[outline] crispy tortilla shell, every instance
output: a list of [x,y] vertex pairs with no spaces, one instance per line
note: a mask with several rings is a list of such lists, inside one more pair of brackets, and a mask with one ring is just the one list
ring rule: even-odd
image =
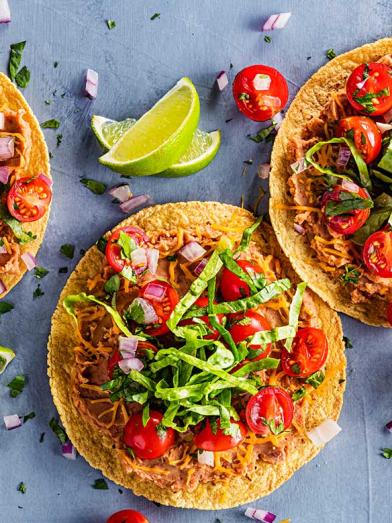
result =
[[[44,137],[39,124],[31,109],[22,94],[8,78],[5,74],[0,73],[0,106],[16,112],[20,110],[24,111],[23,119],[29,125],[31,132],[31,147],[26,165],[18,169],[18,178],[30,175],[36,175],[43,174],[51,179],[48,149],[47,148]],[[28,252],[35,256],[43,240],[49,216],[50,209],[48,209],[44,216],[37,221],[23,224],[23,230],[32,232],[36,239],[26,244],[20,244],[20,254]],[[8,290],[0,296],[2,298],[20,281],[27,269],[23,261],[19,260],[20,269],[18,273],[10,273],[2,274],[1,279]]]
[[[220,509],[239,505],[269,494],[289,478],[293,473],[320,452],[305,436],[296,433],[295,451],[284,461],[274,465],[259,461],[249,480],[242,477],[235,477],[227,482],[215,484],[200,484],[194,492],[182,491],[175,493],[168,489],[160,488],[153,483],[124,472],[110,439],[80,415],[72,400],[70,382],[74,358],[73,349],[78,343],[72,318],[66,312],[62,304],[67,295],[87,291],[87,280],[100,270],[102,257],[97,247],[93,246],[87,252],[66,284],[53,317],[48,349],[48,371],[53,398],[67,433],[80,454],[94,467],[101,470],[104,475],[119,484],[153,501],[170,506],[204,509]],[[163,205],[147,208],[123,221],[119,226],[135,225],[152,234],[157,231],[177,232],[179,227],[189,230],[199,227],[203,233],[208,223],[226,227],[235,211],[237,227],[245,228],[255,221],[253,215],[244,209],[224,204],[211,202],[190,202]],[[330,359],[331,365],[336,368],[336,375],[325,384],[323,394],[315,395],[313,401],[303,406],[308,428],[316,427],[326,418],[338,419],[343,402],[345,363],[341,324],[338,316],[320,299],[312,293],[322,327],[329,341]],[[254,239],[263,251],[271,253],[280,259],[288,277],[294,281],[298,279],[281,251],[270,226],[263,224],[255,234]]]
[[270,217],[277,238],[283,250],[290,260],[297,274],[307,282],[312,289],[335,310],[345,313],[369,325],[390,327],[385,316],[386,302],[380,298],[373,298],[364,303],[354,304],[347,289],[320,268],[312,248],[294,229],[294,213],[288,209],[278,208],[282,205],[289,205],[291,201],[288,195],[288,179],[291,174],[288,150],[289,139],[314,117],[319,115],[328,101],[331,93],[344,88],[347,78],[354,68],[362,63],[376,61],[385,55],[392,53],[392,38],[385,38],[374,43],[352,50],[337,57],[319,69],[305,84],[299,91],[287,112],[274,144],[271,161],[272,169],[270,175]]

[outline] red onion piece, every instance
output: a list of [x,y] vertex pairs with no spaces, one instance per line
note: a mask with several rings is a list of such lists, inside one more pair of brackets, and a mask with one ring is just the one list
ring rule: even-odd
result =
[[6,254],[8,253],[7,249],[4,244],[2,245],[0,245],[0,254]]
[[305,234],[305,229],[300,224],[296,223],[294,223],[294,230],[300,234],[303,235]]
[[273,25],[275,21],[276,21],[279,15],[277,14],[273,14],[267,19],[262,28],[262,31],[269,31],[273,29]]
[[140,195],[131,198],[125,202],[121,203],[119,206],[120,208],[123,212],[128,214],[133,212],[134,211],[138,208],[146,205],[150,205],[152,204],[152,200],[150,196],[148,195]]
[[0,161],[5,161],[10,159],[13,158],[14,154],[14,141],[15,143],[14,137],[10,137],[9,136],[5,137],[1,137],[0,140]]
[[259,178],[262,179],[266,179],[269,177],[270,171],[270,164],[268,163],[263,163],[258,166],[257,173]]
[[135,336],[131,337],[119,336],[119,350],[124,360],[135,356],[138,344],[138,338]]
[[157,283],[148,283],[143,293],[144,296],[148,299],[153,301],[162,302],[165,296],[166,292],[166,287]]
[[378,128],[382,134],[385,132],[392,130],[392,124],[386,123],[376,122],[376,124]]
[[208,263],[208,259],[207,258],[203,258],[198,264],[193,271],[195,275],[199,276],[204,269],[207,263]]
[[390,109],[390,110],[383,114],[383,118],[385,123],[388,123],[392,121],[392,109]]
[[12,430],[21,426],[22,426],[22,420],[17,414],[13,414],[13,415],[4,416],[3,418],[6,429],[7,430]]
[[136,273],[137,274],[141,274],[147,267],[147,261],[146,252],[144,248],[135,248],[131,253],[132,268],[133,268]]
[[67,443],[63,444],[62,445],[62,456],[67,459],[72,460],[76,460],[76,450],[72,443],[68,441]]
[[317,446],[321,446],[327,443],[341,431],[341,427],[337,424],[335,420],[327,419],[317,427],[307,432],[309,439]]
[[7,288],[2,280],[0,280],[0,295],[1,295],[7,291]]
[[22,259],[26,266],[28,271],[30,271],[36,267],[37,266],[37,262],[35,257],[30,253],[28,252],[26,252],[21,255],[21,259]]
[[228,83],[229,83],[227,74],[225,71],[221,71],[218,75],[216,80],[219,90],[222,91],[227,87]]
[[273,523],[275,520],[277,516],[274,514],[270,512],[260,509],[250,507],[246,509],[245,514],[248,518],[266,523]]
[[264,31],[268,31],[278,29],[283,29],[287,24],[291,16],[291,12],[285,12],[287,13],[283,13],[275,14],[271,15],[264,24],[262,30]]
[[44,174],[42,172],[40,175],[39,173],[38,179],[40,179],[46,183],[51,189],[53,185],[53,180]]
[[98,73],[95,71],[91,69],[87,69],[86,74],[85,88],[84,90],[85,96],[89,97],[90,99],[94,99],[97,97],[98,87]]
[[298,174],[308,169],[308,165],[304,157],[300,159],[290,165],[291,168],[294,173],[294,174]]
[[9,167],[5,166],[0,166],[0,183],[5,184],[9,183],[8,182],[9,177],[11,173]]
[[214,452],[210,451],[200,451],[199,449],[198,454],[198,463],[200,464],[207,465],[211,467],[214,467]]
[[339,148],[338,158],[336,164],[337,162],[337,165],[344,168],[347,164],[351,156],[351,153],[350,148],[345,145],[341,145]]
[[0,112],[0,130],[4,130],[5,126],[5,114],[2,112]]
[[255,90],[260,91],[268,90],[270,88],[271,82],[271,78],[269,75],[263,74],[256,74],[253,80],[253,86]]
[[0,0],[0,23],[7,23],[11,22],[11,15],[10,8],[8,2],[8,0]]
[[203,256],[206,252],[206,251],[200,244],[195,241],[191,241],[181,248],[179,252],[187,261],[192,262],[196,261],[197,260]]
[[356,84],[357,89],[360,90],[362,89],[367,81],[368,78],[365,79],[360,82]]
[[118,364],[121,370],[126,374],[128,374],[131,370],[135,370],[140,371],[144,368],[144,364],[143,363],[140,359],[136,358],[129,358],[131,359],[125,359],[121,360]]
[[392,432],[392,420],[390,421],[387,423],[386,422],[385,428],[390,432]]
[[147,249],[146,250],[147,262],[148,270],[149,270],[151,274],[156,274],[158,266],[159,256],[159,249],[149,248]]
[[343,179],[341,184],[342,188],[350,192],[357,193],[359,193],[360,188],[359,187],[359,186],[350,180]]
[[148,300],[138,297],[133,300],[130,306],[131,311],[133,307],[141,307],[143,314],[144,318],[142,323],[147,325],[149,324],[153,324],[158,322],[158,317],[156,313],[154,308]]
[[109,189],[108,193],[113,197],[115,198],[121,203],[128,201],[132,196],[132,194],[129,185],[125,184],[119,186],[115,186]]
[[272,122],[273,123],[275,124],[275,130],[278,131],[283,121],[284,115],[280,112],[278,112],[278,113],[274,115]]

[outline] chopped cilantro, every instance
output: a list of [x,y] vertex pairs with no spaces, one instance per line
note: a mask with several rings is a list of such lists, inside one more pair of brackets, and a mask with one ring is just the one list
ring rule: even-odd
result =
[[262,418],[262,420],[263,424],[269,428],[272,434],[277,435],[283,432],[284,430],[284,425],[283,421],[280,421],[279,425],[278,423],[277,425],[275,418],[268,420],[266,418]]
[[271,43],[272,39],[270,36],[266,35],[264,37],[264,41],[267,43]]
[[14,309],[14,305],[8,302],[2,301],[0,303],[0,315],[7,313]]
[[52,159],[53,157],[53,153],[49,151],[49,158]]
[[48,128],[53,129],[58,129],[60,126],[60,121],[56,119],[50,119],[46,121],[45,121],[40,124],[41,126],[41,128],[48,129]]
[[33,295],[33,299],[35,299],[41,297],[45,294],[42,290],[40,286],[40,284],[38,284],[37,288],[34,290]]
[[244,160],[243,163],[247,165],[251,165],[253,164],[253,160],[251,159],[247,160]]
[[92,488],[99,490],[108,490],[109,488],[107,483],[105,479],[101,478],[95,480],[93,486],[92,484]]
[[177,257],[176,255],[169,255],[168,257],[167,255],[167,260],[170,261],[174,261],[178,258]]
[[382,451],[382,456],[387,459],[392,459],[392,448],[383,448]]
[[47,105],[50,105],[51,104],[51,100],[46,100],[43,102]]
[[20,493],[25,494],[27,489],[27,488],[25,484],[26,483],[20,482],[17,487],[17,491],[22,492]]
[[301,373],[301,369],[299,365],[300,364],[294,363],[296,364],[291,365],[291,369],[295,374],[299,374]]
[[361,143],[362,145],[366,145],[366,137],[364,133],[362,131],[361,134]]
[[106,191],[107,185],[102,182],[97,181],[92,179],[84,178],[83,178],[79,181],[92,192],[97,195],[101,195]]
[[49,422],[49,426],[62,444],[64,444],[68,441],[68,437],[64,429],[60,426],[58,421],[54,418],[52,418]]
[[40,266],[38,266],[34,268],[34,276],[38,279],[43,279],[49,272],[50,271],[45,268]]
[[357,284],[359,280],[361,273],[359,269],[351,265],[345,265],[344,269],[345,271],[340,277],[340,279],[343,285],[346,285],[350,283],[355,284]]
[[66,274],[68,271],[68,267],[64,266],[65,267],[60,267],[58,272],[60,273],[58,274]]
[[375,93],[369,92],[362,96],[357,96],[358,89],[353,92],[353,99],[365,109],[369,113],[373,113],[375,110],[374,103],[374,99],[380,98],[384,96],[389,96],[390,94],[389,88],[385,88]]
[[352,349],[353,347],[352,341],[347,337],[345,336],[343,336],[343,341],[345,345],[345,348],[348,349]]
[[137,247],[135,240],[130,236],[121,230],[117,242],[118,244],[121,248],[121,257],[124,259],[131,259],[131,254]]
[[150,18],[150,20],[154,20],[158,18],[160,18],[160,13],[154,13]]
[[106,23],[109,30],[111,30],[115,28],[116,26],[116,22],[114,20],[110,19],[106,20]]
[[330,60],[331,60],[336,57],[336,54],[333,48],[329,48],[331,49],[328,49],[326,53],[326,57]]
[[257,143],[258,143],[271,140],[275,133],[275,126],[276,125],[272,124],[269,126],[265,127],[261,129],[254,135],[247,135],[248,138],[253,141]]
[[39,441],[41,443],[45,442],[44,441],[45,435],[46,433],[44,432],[42,433],[41,433]]
[[102,236],[96,243],[97,248],[103,253],[105,253],[106,246],[107,244],[107,240]]
[[325,377],[324,373],[321,371],[319,371],[314,373],[305,380],[305,383],[307,383],[313,386],[313,388],[317,389],[323,381],[324,381]]
[[75,249],[74,245],[70,244],[63,244],[60,248],[60,253],[64,255],[66,257],[70,259],[73,259],[74,255],[74,251]]
[[116,274],[112,276],[106,282],[104,286],[104,290],[109,294],[112,294],[118,291],[120,287],[120,282],[121,284],[120,278],[118,274]]
[[17,43],[10,45],[10,51],[9,62],[8,67],[9,75],[12,81],[14,81],[21,63],[22,57],[23,52],[25,47],[26,41],[24,41]]
[[31,412],[23,416],[23,423],[26,423],[28,420],[33,419],[37,416],[36,415],[34,411]]
[[26,379],[24,375],[17,375],[7,386],[10,390],[10,396],[15,399],[18,395],[22,393],[26,384]]
[[238,97],[239,100],[246,101],[250,99],[250,98],[249,94],[243,92],[239,94]]
[[60,62],[56,61],[53,63],[53,67],[56,68],[58,67],[59,63]]
[[62,134],[58,134],[56,137],[56,146],[59,147],[62,142],[63,136]]
[[307,60],[308,61],[313,57],[309,56],[306,58]]
[[292,395],[292,400],[294,401],[298,401],[303,398],[306,394],[306,389],[303,387],[301,387],[301,388],[295,391]]
[[228,118],[230,119],[226,119],[225,122],[226,123],[228,123],[232,121],[234,119],[232,118]]
[[23,88],[27,87],[27,86],[30,81],[30,73],[29,69],[25,66],[23,66],[18,72],[15,77],[15,81],[18,86],[18,87]]

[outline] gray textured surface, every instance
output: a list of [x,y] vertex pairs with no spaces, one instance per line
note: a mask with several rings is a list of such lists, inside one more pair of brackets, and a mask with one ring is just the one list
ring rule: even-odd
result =
[[[248,205],[253,201],[258,185],[252,166],[247,177],[241,177],[242,161],[251,157],[257,165],[269,152],[246,139],[246,134],[259,128],[236,113],[229,88],[220,95],[213,88],[216,73],[234,63],[233,73],[249,64],[260,62],[278,67],[289,80],[291,95],[325,60],[325,50],[333,46],[338,53],[391,33],[392,3],[360,0],[351,6],[345,1],[176,0],[10,0],[14,20],[8,27],[0,25],[0,69],[6,70],[9,44],[27,39],[24,61],[31,69],[33,79],[24,93],[40,121],[59,117],[64,142],[56,149],[56,131],[45,131],[52,155],[55,195],[49,227],[38,261],[52,272],[41,282],[45,295],[33,302],[32,295],[36,282],[30,273],[9,296],[16,309],[0,319],[0,343],[15,348],[18,357],[0,379],[0,415],[36,411],[37,417],[19,430],[7,433],[0,425],[0,521],[10,523],[104,523],[110,513],[129,506],[143,511],[152,522],[214,522],[217,517],[224,523],[245,521],[242,508],[212,514],[158,507],[129,493],[120,494],[113,483],[108,491],[94,491],[90,485],[99,475],[79,457],[75,463],[64,460],[59,453],[58,443],[48,427],[48,421],[54,412],[46,375],[46,345],[51,315],[67,275],[58,275],[58,267],[66,265],[71,269],[79,258],[79,249],[86,248],[104,232],[124,217],[108,196],[94,196],[78,182],[80,176],[90,176],[114,185],[118,177],[97,164],[99,149],[89,129],[89,115],[96,113],[118,118],[140,115],[184,74],[191,77],[199,91],[202,106],[201,125],[206,129],[222,128],[223,141],[220,153],[211,166],[195,176],[177,181],[154,178],[134,179],[131,186],[137,195],[148,191],[156,202],[214,199],[237,204],[243,192]],[[298,472],[290,482],[257,504],[297,523],[341,522],[350,523],[391,522],[392,463],[380,457],[380,447],[392,446],[392,437],[382,427],[392,417],[391,386],[391,332],[367,327],[343,317],[346,335],[353,340],[355,349],[348,351],[348,387],[341,421],[343,431],[314,461]],[[264,42],[258,28],[269,13],[292,10],[293,15],[286,30],[273,32],[271,45]],[[100,74],[99,97],[93,103],[79,95],[85,68],[95,68]],[[27,374],[30,382],[19,399],[10,399],[5,385],[18,372]],[[57,252],[65,241],[77,245],[75,260],[70,263]],[[118,26],[109,32],[104,20],[114,18]],[[15,490],[21,480],[28,486],[25,496]],[[150,22],[150,17],[158,10],[162,17]],[[39,444],[40,433],[46,432],[45,442]],[[52,99],[51,105],[44,105],[45,99]]]

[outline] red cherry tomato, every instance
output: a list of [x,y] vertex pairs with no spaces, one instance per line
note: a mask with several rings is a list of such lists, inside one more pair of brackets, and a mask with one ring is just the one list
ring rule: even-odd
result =
[[247,117],[256,121],[265,121],[271,119],[273,116],[284,108],[288,100],[288,87],[285,79],[280,72],[271,67],[263,65],[254,65],[245,68],[236,75],[233,85],[233,96],[239,110]]
[[294,407],[293,402],[290,396],[283,388],[269,386],[262,389],[255,395],[250,398],[246,408],[246,417],[248,426],[254,433],[266,436],[282,432],[290,426],[293,418]]
[[120,352],[116,349],[109,358],[108,361],[108,374],[111,380],[113,377],[114,369],[115,369],[119,362],[122,358]]
[[[228,269],[224,267],[222,274],[220,288],[223,297],[225,301],[233,301],[250,295],[250,290],[248,285],[242,280]],[[253,263],[243,260],[237,260],[237,264],[252,277],[252,273],[261,273],[262,271],[260,267]]]
[[369,195],[366,190],[353,183],[350,183],[351,190],[344,188],[340,185],[336,185],[332,190],[325,193],[322,199],[322,206],[325,218],[330,229],[340,234],[347,235],[352,234],[365,224],[370,214],[370,209],[359,209],[348,211],[344,214],[333,216],[327,216],[327,203],[331,201],[336,202],[342,201],[340,196],[344,193],[356,192],[356,195],[364,199],[370,199]]
[[[263,316],[249,309],[245,314],[239,314],[234,317],[234,321],[229,331],[235,343],[237,344],[258,332],[272,329],[272,327],[268,320]],[[267,357],[271,352],[272,345],[268,344],[263,352],[259,355],[252,359],[253,362]],[[260,345],[249,345],[249,348],[253,350],[259,350],[263,347]]]
[[131,260],[123,259],[121,256],[121,248],[117,242],[120,236],[120,232],[123,232],[133,239],[136,245],[140,246],[148,242],[148,238],[142,229],[132,226],[127,226],[116,229],[109,239],[105,251],[108,262],[116,272],[121,272],[126,265],[131,265]]
[[392,302],[390,302],[387,306],[386,315],[388,321],[392,326]]
[[15,181],[11,187],[7,197],[7,206],[10,214],[20,222],[32,222],[38,220],[47,212],[52,196],[52,192],[50,187],[47,182],[41,178],[32,178],[26,177]]
[[[155,325],[146,327],[145,330],[150,336],[159,336],[167,333],[169,330],[166,323],[179,300],[179,297],[176,290],[167,282],[159,280],[153,280],[140,289],[140,296],[150,302],[154,308],[158,318],[159,327]],[[163,297],[160,301],[153,299],[150,295],[146,296],[147,289],[150,284],[155,284],[165,288],[165,293]]]
[[139,512],[134,510],[126,509],[115,513],[109,517],[106,523],[149,523],[147,519]]
[[368,236],[363,248],[363,258],[366,265],[369,270],[382,277],[388,278],[392,277],[392,230],[380,230]]
[[337,129],[337,136],[345,136],[349,138],[352,136],[356,147],[360,152],[365,162],[368,164],[374,161],[380,153],[382,145],[382,135],[375,122],[367,116],[351,116],[340,120]]
[[228,435],[224,434],[224,430],[220,428],[220,420],[216,420],[216,430],[211,426],[209,418],[207,419],[204,428],[194,435],[193,442],[196,447],[203,450],[216,452],[228,450],[235,447],[243,441],[247,433],[247,429],[242,422],[231,420],[231,423],[239,426],[234,435]]
[[[203,339],[214,340],[218,339],[219,335],[219,331],[212,327],[209,320],[208,316],[203,316],[198,319],[204,322],[211,333],[203,337],[205,338]],[[196,300],[195,305],[201,308],[207,307],[208,303],[208,299],[206,296],[202,296]],[[180,322],[180,326],[189,325],[196,325],[198,324],[191,319]],[[216,317],[219,324],[221,324],[224,316],[223,314],[218,314]]]
[[284,349],[282,351],[281,362],[283,371],[288,375],[294,377],[305,378],[317,371],[323,366],[327,358],[328,352],[328,345],[326,337],[323,331],[316,328],[309,327],[298,330],[293,342],[291,353]]
[[374,116],[383,114],[392,108],[392,82],[391,69],[388,65],[380,63],[370,63],[366,64],[362,64],[354,69],[347,81],[346,87],[346,91],[348,99],[353,108],[360,112]]
[[153,459],[158,458],[165,454],[169,448],[173,446],[175,442],[175,431],[171,428],[163,428],[159,427],[163,417],[162,412],[151,410],[150,417],[145,427],[143,426],[141,413],[133,414],[125,426],[123,438],[125,444],[132,449],[136,456],[142,459]]

